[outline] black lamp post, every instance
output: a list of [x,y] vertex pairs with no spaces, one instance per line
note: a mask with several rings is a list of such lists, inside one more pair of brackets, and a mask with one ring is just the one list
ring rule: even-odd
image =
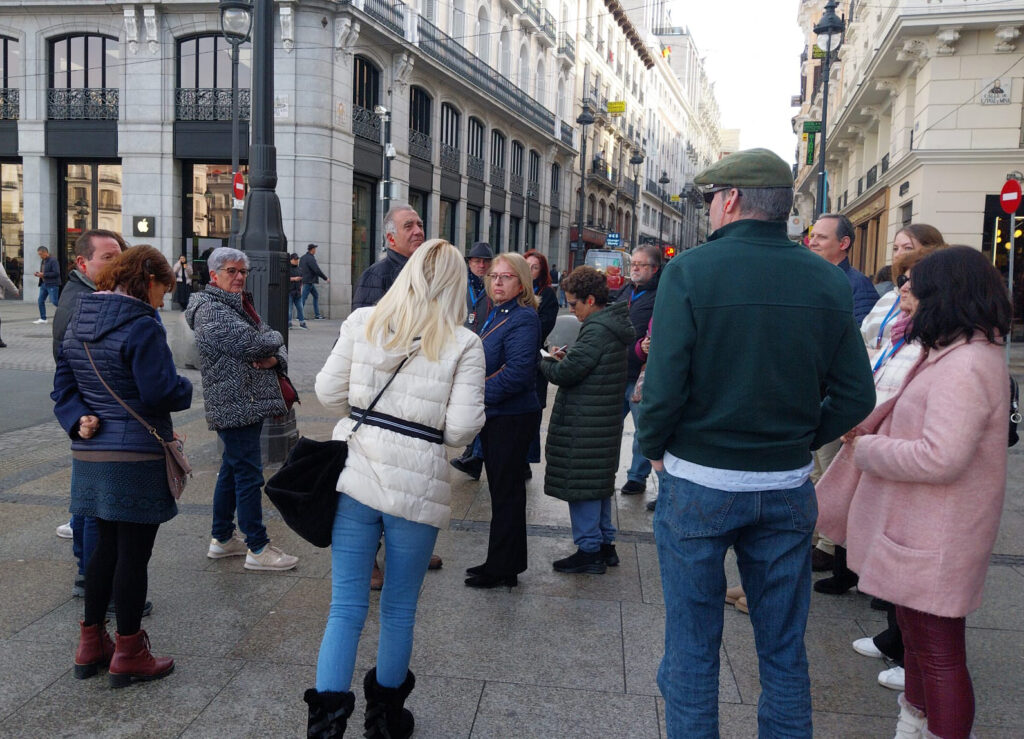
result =
[[641,167],[644,161],[644,157],[641,152],[637,151],[630,158],[629,162],[632,167],[634,178],[633,207],[632,210],[631,239],[631,250],[636,248],[637,243],[636,229],[637,225],[637,201],[639,197],[639,191],[638,180]]
[[[238,74],[240,45],[249,39],[252,22],[252,0],[219,0],[220,20],[221,32],[227,42],[231,45],[232,53],[231,91],[232,99],[232,180],[239,170],[239,156],[240,142]],[[233,202],[231,212],[231,225],[229,245],[237,249],[239,223],[238,209]]]
[[662,204],[659,225],[658,248],[662,250],[663,242],[663,238],[662,240],[665,213],[665,187],[670,181],[667,172],[663,171],[661,176],[658,181],[661,187],[660,192]]
[[823,15],[813,30],[817,37],[817,46],[824,52],[823,65],[823,94],[821,124],[820,161],[818,177],[817,194],[814,211],[815,221],[825,209],[827,195],[826,156],[826,144],[829,80],[832,53],[838,50],[842,42],[845,25],[845,21],[835,14],[837,0],[828,0]]
[[584,98],[582,110],[575,122],[581,126],[581,176],[580,197],[578,211],[577,239],[578,249],[583,250],[584,203],[586,195],[585,191],[586,179],[586,152],[587,148],[586,127],[595,123],[595,118],[587,100]]

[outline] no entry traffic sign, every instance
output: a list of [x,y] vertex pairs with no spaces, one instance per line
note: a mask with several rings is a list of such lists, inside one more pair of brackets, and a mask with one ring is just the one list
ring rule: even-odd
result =
[[1021,184],[1015,179],[1008,179],[1005,183],[1001,191],[1000,198],[1000,204],[1005,213],[1010,214],[1014,214],[1022,202],[1022,191]]
[[232,189],[235,200],[243,200],[245,195],[245,187],[243,175],[241,172],[235,172],[232,183]]

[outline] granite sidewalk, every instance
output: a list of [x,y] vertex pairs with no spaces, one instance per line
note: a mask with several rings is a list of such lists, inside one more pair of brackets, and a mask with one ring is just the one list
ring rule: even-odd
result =
[[[247,573],[240,559],[207,560],[212,492],[219,460],[215,436],[205,428],[197,371],[185,370],[198,383],[193,410],[176,415],[176,427],[185,432],[196,473],[185,494],[179,516],[161,528],[149,570],[153,616],[144,621],[155,651],[176,658],[176,672],[162,681],[111,692],[104,677],[78,682],[71,671],[82,602],[69,597],[74,571],[70,542],[56,538],[53,528],[66,521],[70,466],[66,440],[52,420],[0,433],[0,675],[0,736],[179,737],[302,737],[306,716],[301,694],[311,683],[330,596],[330,557],[292,534],[266,502],[267,525],[274,542],[302,560],[288,573]],[[663,703],[655,683],[665,615],[647,501],[657,494],[652,483],[645,495],[614,498],[621,565],[602,576],[565,576],[553,572],[549,563],[573,550],[565,504],[542,495],[543,467],[535,464],[528,505],[530,567],[514,590],[473,591],[463,587],[464,568],[478,563],[485,551],[490,510],[486,485],[454,472],[453,522],[437,538],[444,569],[427,574],[420,602],[412,661],[418,684],[408,703],[417,720],[416,737],[664,737]],[[1011,449],[1007,502],[982,609],[968,619],[969,664],[976,684],[978,737],[1020,737],[1024,686],[1024,448]],[[876,684],[884,663],[854,654],[850,642],[883,629],[885,615],[871,610],[866,594],[813,595],[807,636],[817,737],[885,737],[894,732],[896,694]],[[757,664],[749,618],[726,606],[719,686],[722,736],[756,737]],[[327,439],[335,421],[315,402],[312,381],[335,340],[339,321],[309,321],[311,331],[291,333],[291,374],[302,396],[297,419],[303,435]],[[48,326],[34,325],[35,304],[0,301],[6,349],[0,350],[0,370],[31,371],[42,396],[52,373]],[[377,638],[377,597],[375,593],[357,662],[359,674],[373,665]],[[628,421],[618,485],[624,483],[632,430]],[[165,322],[172,327],[180,314],[164,311]],[[738,582],[734,562],[728,562],[730,582]],[[1024,357],[1014,349],[1015,368]]]

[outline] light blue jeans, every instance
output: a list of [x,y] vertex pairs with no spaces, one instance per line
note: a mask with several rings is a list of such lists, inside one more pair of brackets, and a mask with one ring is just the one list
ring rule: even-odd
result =
[[378,542],[383,531],[387,555],[387,567],[380,599],[380,631],[377,655],[377,681],[383,687],[399,687],[406,678],[413,644],[413,630],[418,597],[438,532],[438,528],[382,513],[341,493],[332,533],[332,597],[327,624],[318,656],[316,686],[317,691],[346,692],[350,690],[359,640],[369,607],[370,578]]
[[810,481],[795,489],[757,492],[729,492],[708,488],[662,472],[659,496],[653,522],[666,607],[665,650],[657,681],[666,702],[667,736],[700,739],[719,736],[718,713],[719,660],[726,581],[723,562],[728,547],[733,545],[749,607],[758,657],[762,692],[758,704],[759,737],[812,737],[811,700],[804,636],[811,590],[810,540],[818,514],[814,488]]
[[568,502],[573,539],[578,548],[585,552],[592,553],[599,551],[602,544],[610,544],[614,541],[616,530],[612,523],[611,516],[612,498],[606,499]]
[[59,289],[58,285],[48,286],[43,285],[39,289],[39,294],[37,304],[41,320],[46,320],[46,302],[48,298],[54,307],[58,307]]
[[640,448],[639,437],[636,428],[638,422],[637,418],[639,404],[631,401],[631,397],[635,388],[636,381],[627,383],[625,390],[623,418],[628,414],[632,415],[634,426],[634,433],[632,445],[632,455],[631,464],[627,472],[627,479],[644,485],[652,469],[650,461],[644,457]]

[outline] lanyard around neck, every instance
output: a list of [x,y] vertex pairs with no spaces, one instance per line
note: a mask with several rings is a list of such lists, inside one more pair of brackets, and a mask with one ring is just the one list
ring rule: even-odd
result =
[[885,329],[888,323],[892,319],[899,308],[900,302],[900,296],[897,294],[896,300],[884,318],[880,326],[876,342],[876,349],[881,347]]

